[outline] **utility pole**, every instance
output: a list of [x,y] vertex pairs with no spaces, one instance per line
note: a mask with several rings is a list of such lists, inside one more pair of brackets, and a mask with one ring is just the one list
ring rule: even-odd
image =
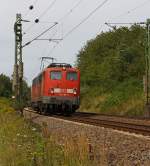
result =
[[[59,23],[55,22],[53,23],[55,24],[49,27],[33,39],[32,40],[28,42],[23,45],[22,44],[22,21],[25,22],[31,22],[27,20],[23,20],[21,17],[21,14],[16,14],[16,20],[14,25],[15,41],[15,61],[13,75],[13,83],[12,88],[15,98],[17,104],[18,104],[20,111],[22,111],[23,105],[22,106],[23,102],[22,98],[23,96],[23,74],[24,70],[23,68],[22,53],[22,49],[30,44],[34,41],[40,39],[38,38],[42,36],[49,31]],[[63,40],[61,39],[45,39],[49,41],[53,41],[57,42],[59,40]]]
[[21,15],[22,14],[17,14],[16,17],[16,21],[14,25],[15,39],[15,60],[13,76],[13,90],[15,97],[15,98],[19,103],[20,104],[21,104],[22,96],[23,80],[23,70],[22,53],[22,25],[21,20],[22,22]]
[[147,19],[146,26],[147,39],[146,54],[146,89],[145,87],[146,91],[146,102],[147,116],[150,117],[150,19]]
[[[40,37],[49,31],[59,23],[55,22],[54,21],[54,25],[51,26],[47,29],[41,33],[33,39],[32,40],[28,42],[23,45],[22,44],[22,21],[25,22],[31,22],[27,20],[22,20],[21,15],[22,14],[17,14],[16,17],[16,21],[14,25],[15,39],[15,60],[13,76],[13,85],[12,89],[15,96],[16,101],[18,101],[20,106],[21,106],[22,102],[22,98],[23,84],[23,70],[22,53],[22,49],[32,43],[33,41],[38,40],[39,36]],[[61,40],[63,39],[54,39],[54,41]],[[53,39],[48,39],[49,41],[53,41]]]

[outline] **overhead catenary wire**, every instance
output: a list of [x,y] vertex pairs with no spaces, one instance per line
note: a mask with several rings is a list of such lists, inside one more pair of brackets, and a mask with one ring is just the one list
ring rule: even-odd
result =
[[[63,21],[65,19],[72,13],[73,13],[73,12],[82,2],[83,1],[85,0],[79,0],[67,13],[58,20],[58,23]],[[62,35],[61,40],[63,40],[63,23],[61,23],[62,29]],[[57,45],[59,42],[58,40]],[[55,34],[54,35],[55,37]]]
[[141,8],[149,3],[150,3],[150,0],[147,0],[145,1],[140,4],[139,4],[135,7],[131,8],[131,9],[126,11],[119,15],[111,19],[117,19],[121,17],[125,16],[132,13],[133,12]]
[[123,16],[127,14],[129,14],[134,11],[141,8],[142,7],[146,5],[148,4],[146,3],[150,3],[150,0],[147,0],[145,1],[139,5],[134,8],[133,8],[130,10],[122,14],[121,16]]
[[72,28],[69,32],[65,34],[64,38],[65,38],[78,28],[78,27],[88,20],[94,13],[106,4],[109,0],[105,0],[100,4],[86,16],[81,22]]
[[83,1],[85,0],[80,0],[69,10],[68,11],[68,12],[59,19],[58,22],[59,23],[61,24],[62,32],[61,30],[62,35],[61,33],[61,38],[63,38],[63,23],[64,19],[66,19],[69,15],[73,13],[73,12],[82,2]]
[[[65,19],[67,17],[80,5],[83,0],[79,0],[65,15],[58,20],[61,21]],[[51,6],[52,8],[52,4],[53,6],[56,1],[57,0],[55,0],[51,3],[51,5],[45,10],[46,11],[42,13],[39,18],[43,17],[50,8]],[[26,47],[24,46],[28,45],[35,40],[37,40],[37,38],[35,39],[34,37],[34,40],[32,40],[26,43],[23,47]],[[33,26],[33,24],[25,31],[29,31],[35,24],[35,22]],[[55,36],[56,33],[55,32],[53,36]],[[62,31],[62,36],[63,34],[63,29]],[[45,22],[41,22],[39,23],[43,23]],[[46,22],[44,23],[48,23],[50,22]],[[57,45],[59,42],[58,40]],[[63,36],[62,37],[63,39]]]
[[[74,10],[81,4],[82,1],[84,1],[84,0],[80,0],[63,16],[58,20],[58,23],[63,21],[65,18],[67,18],[70,14],[73,13]],[[40,21],[40,23],[51,23],[47,21]],[[63,34],[63,29],[62,29],[62,34]],[[62,23],[61,23],[61,26],[63,26]],[[63,27],[62,27],[63,28]]]
[[[58,20],[58,22],[61,22],[65,19],[72,13],[73,13],[73,12],[82,2],[83,1],[85,0],[79,0],[67,13]],[[49,6],[39,17],[40,19],[49,11],[47,10],[51,10],[50,9],[54,4],[56,1],[57,0],[54,0]],[[35,25],[36,24],[34,20],[34,22],[30,27],[29,25],[28,30],[27,28],[23,34],[24,35],[25,34],[32,29]],[[52,22],[44,21],[39,21],[39,23],[50,23]]]
[[[119,15],[112,18],[111,19],[111,20],[116,19],[117,19],[126,15],[130,14],[135,11],[146,5],[146,4],[150,2],[150,0],[147,0],[143,2],[144,3],[139,4],[135,7],[134,7],[131,9],[126,11]],[[98,35],[101,31],[105,24],[106,25],[107,25],[114,29],[115,27],[116,29],[116,26],[112,26],[107,22],[106,21],[102,23],[97,34]],[[134,23],[119,23],[122,24],[128,24],[132,25]],[[134,24],[139,24],[137,23],[136,23]]]
[[47,13],[53,6],[57,0],[53,0],[50,4],[43,12],[39,17],[40,20],[46,13],[47,15]]
[[[42,57],[47,55],[47,53],[46,53],[48,49],[47,48],[47,44],[43,50]],[[56,34],[57,32],[57,28],[54,33],[50,36],[49,37],[49,38],[53,38]]]
[[[138,5],[130,10],[127,11],[116,17],[120,17],[126,14],[128,14],[144,6],[148,3],[150,2],[150,0],[147,0],[145,1],[139,5]],[[71,33],[75,30],[83,23],[89,18],[87,17],[91,17],[90,16],[94,11],[99,9],[99,6],[101,6],[101,3],[97,8],[93,11],[84,19],[77,25],[68,32],[64,37],[65,38]],[[101,24],[99,32],[101,30],[106,23],[105,21],[103,24]],[[52,49],[50,53],[51,54],[57,46],[56,44]],[[134,23],[119,23],[122,24],[131,24],[131,25]],[[102,4],[102,6],[104,2],[105,4],[107,1],[105,3],[105,0]],[[136,24],[138,24],[137,22]]]
[[55,24],[51,26],[47,29],[34,38],[30,41],[24,44],[22,47],[24,47],[30,44],[34,41],[36,40],[43,35],[53,28],[53,27],[57,25],[59,23],[56,22]]
[[[101,3],[93,10],[82,20],[81,21],[80,23],[73,27],[70,31],[65,34],[62,41],[67,37],[79,27],[91,17],[94,13],[105,5],[109,0],[105,0]],[[61,41],[54,46],[53,47],[50,52],[49,54],[53,54],[52,53],[56,47],[60,44]]]
[[[33,21],[35,22],[27,28],[24,32],[23,35],[26,34],[27,34],[27,32],[31,30],[35,25],[36,23],[40,22],[39,18],[40,20],[43,16],[44,18],[44,16],[53,6],[57,0],[53,0],[48,7],[44,10],[42,14],[37,18],[36,19],[37,22]],[[43,23],[44,23],[44,22],[43,21]],[[47,23],[48,23],[48,22],[47,21]]]
[[82,1],[85,1],[83,0],[79,0],[66,14],[60,18],[58,22],[61,21],[62,21],[72,13],[73,13],[74,10],[80,5]]
[[130,23],[124,22],[112,23],[107,23],[107,22],[105,24],[107,25],[110,24],[118,25],[116,24],[120,25],[124,25],[122,24],[127,25],[142,24],[146,24],[143,22],[137,22],[133,23],[129,22]]
[[[122,13],[124,14],[122,14],[117,17],[120,17],[124,15],[128,14],[144,6],[145,5],[147,5],[145,4],[150,2],[150,1],[145,1],[145,2],[140,5],[139,5],[135,7],[130,10],[127,10],[129,11]],[[71,29],[68,33],[65,34],[64,39],[79,27],[82,23],[83,20],[83,24],[88,18],[86,20],[86,17],[84,22],[84,19],[77,25]],[[63,16],[65,17],[60,18],[63,20],[66,16],[67,18],[67,15],[72,13],[71,9],[70,12],[69,12],[65,15]],[[56,48],[58,44],[54,46],[50,53],[52,53],[55,48]],[[103,23],[102,26],[104,25]],[[121,22],[120,24],[122,24]],[[126,24],[125,22],[124,24]]]

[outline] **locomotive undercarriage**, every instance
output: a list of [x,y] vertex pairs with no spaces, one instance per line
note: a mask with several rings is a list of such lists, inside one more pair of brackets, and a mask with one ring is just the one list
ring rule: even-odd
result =
[[69,98],[71,97],[43,97],[42,100],[36,101],[37,102],[32,102],[32,107],[40,113],[46,114],[47,113],[54,114],[54,113],[71,114],[75,112],[79,107],[79,98],[77,97]]

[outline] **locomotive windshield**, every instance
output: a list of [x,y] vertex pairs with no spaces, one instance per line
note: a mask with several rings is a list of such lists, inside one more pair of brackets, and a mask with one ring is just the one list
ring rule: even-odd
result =
[[52,71],[51,70],[50,75],[51,80],[61,80],[62,76],[62,75],[61,71]]
[[75,72],[67,72],[67,80],[77,80],[77,73]]

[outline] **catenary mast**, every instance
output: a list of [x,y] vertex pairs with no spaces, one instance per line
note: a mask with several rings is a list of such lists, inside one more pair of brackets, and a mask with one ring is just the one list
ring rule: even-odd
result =
[[13,90],[15,97],[18,101],[21,101],[22,97],[22,93],[23,79],[23,70],[22,53],[22,25],[21,20],[22,22],[21,15],[22,14],[17,14],[16,17],[16,21],[14,26],[15,38],[15,60],[13,76]]

